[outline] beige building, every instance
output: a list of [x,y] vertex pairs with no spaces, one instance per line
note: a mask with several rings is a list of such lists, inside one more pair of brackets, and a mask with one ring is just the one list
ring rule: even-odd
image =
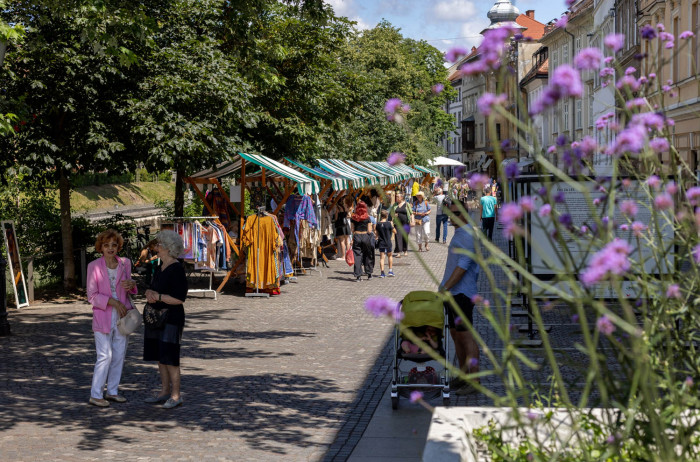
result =
[[[672,81],[671,92],[674,96],[664,95],[663,104],[667,115],[675,121],[672,134],[673,142],[681,157],[695,173],[696,182],[700,168],[700,76],[697,65],[700,61],[700,45],[698,37],[700,30],[700,0],[659,1],[655,0],[639,0],[638,24],[640,28],[647,24],[653,26],[663,23],[666,31],[675,37],[675,49],[669,50],[664,48],[658,50],[658,40],[651,41],[640,39],[641,52],[648,55],[643,71],[646,76],[651,72],[656,72],[661,83]],[[680,39],[680,34],[686,30],[694,31],[695,37],[688,40]],[[650,97],[652,104],[661,104],[661,95],[657,92]],[[663,153],[662,162],[669,163],[669,153]],[[660,68],[654,63],[660,61],[654,58],[661,58],[665,64]]]

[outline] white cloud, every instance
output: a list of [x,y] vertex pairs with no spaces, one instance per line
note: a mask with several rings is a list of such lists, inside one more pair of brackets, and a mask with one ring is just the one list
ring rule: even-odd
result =
[[438,20],[452,22],[456,22],[467,21],[473,19],[477,11],[476,7],[473,1],[469,0],[444,0],[437,3],[433,8],[433,20]]
[[348,17],[356,13],[356,8],[353,0],[325,0],[333,9],[337,17],[338,16],[344,16]]
[[354,27],[360,31],[369,29],[373,27],[365,21],[361,18],[361,17],[358,16],[351,18],[351,20],[357,22],[357,23]]
[[481,43],[482,37],[479,33],[486,28],[490,23],[487,19],[477,19],[462,23],[460,30],[461,44],[469,49],[473,46],[477,46]]

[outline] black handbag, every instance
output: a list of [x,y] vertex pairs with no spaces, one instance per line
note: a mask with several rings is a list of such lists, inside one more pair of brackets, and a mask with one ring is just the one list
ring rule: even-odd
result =
[[145,326],[150,329],[154,330],[158,330],[163,328],[165,324],[167,317],[168,309],[159,310],[153,307],[150,303],[146,303],[143,310],[143,321]]

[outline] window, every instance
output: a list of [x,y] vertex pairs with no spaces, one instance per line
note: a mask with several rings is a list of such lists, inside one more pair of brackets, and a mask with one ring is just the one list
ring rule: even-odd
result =
[[582,102],[580,99],[575,102],[576,113],[575,116],[575,128],[578,129],[582,129]]
[[462,100],[462,91],[460,87],[458,90],[458,96],[460,103]]
[[570,102],[566,101],[563,104],[563,129],[568,131],[569,127],[569,103]]
[[569,45],[567,42],[563,47],[562,63],[569,63]]
[[[700,63],[700,44],[698,39],[698,35],[700,35],[700,9],[698,3],[693,3],[691,11],[691,29],[695,34],[692,40],[692,50],[694,50],[695,56],[694,61],[696,68]],[[692,74],[692,67],[689,73]],[[691,65],[693,65],[691,60]]]
[[498,141],[502,140],[501,139],[501,125],[502,124],[498,123],[496,125],[496,136]]
[[588,96],[588,121],[589,127],[592,127],[594,123],[593,112],[594,114],[593,107],[594,100],[593,96],[593,92],[590,92]]
[[[554,133],[558,133],[559,131],[559,111],[557,110],[552,110],[552,132]],[[556,109],[558,109],[558,105],[557,103]]]
[[480,141],[479,139],[480,145],[483,145],[485,143],[484,124],[480,124],[479,129]]
[[[679,67],[679,54],[675,52],[675,49],[671,49],[672,69],[672,78],[676,83],[680,80]],[[679,43],[678,37],[679,33],[680,24],[680,19],[677,17],[673,19],[673,34],[675,37],[675,43]]]
[[558,55],[558,50],[555,50],[552,54],[552,70],[557,68],[558,66],[558,59],[559,53]]
[[576,41],[575,46],[574,54],[582,49],[582,39],[580,35],[576,37]]

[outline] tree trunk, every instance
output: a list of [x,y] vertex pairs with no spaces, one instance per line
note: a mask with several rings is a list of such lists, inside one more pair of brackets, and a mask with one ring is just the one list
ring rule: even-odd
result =
[[182,179],[185,174],[183,170],[178,169],[176,172],[175,197],[174,200],[174,214],[178,217],[182,217],[184,213],[184,196],[183,181]]
[[70,183],[68,178],[64,169],[60,168],[59,184],[60,212],[63,259],[64,265],[64,278],[63,282],[65,290],[72,290],[76,288],[75,269],[75,262],[73,252],[73,247],[70,204]]

